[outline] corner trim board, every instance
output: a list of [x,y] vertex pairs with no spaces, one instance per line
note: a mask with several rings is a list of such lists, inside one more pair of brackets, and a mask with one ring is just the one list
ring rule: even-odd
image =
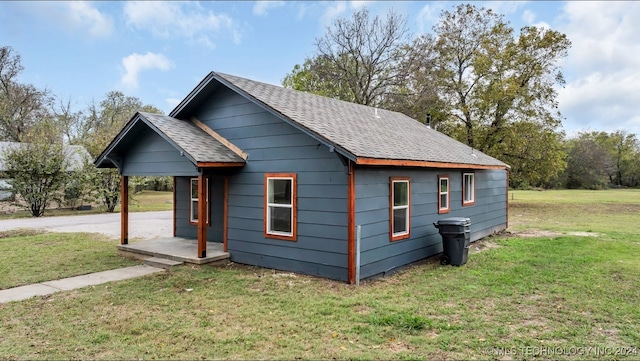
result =
[[355,222],[355,176],[354,163],[350,161],[348,167],[348,235],[347,239],[348,243],[348,281],[351,285],[355,283],[356,270],[355,257],[355,241],[356,243],[355,234],[356,227]]

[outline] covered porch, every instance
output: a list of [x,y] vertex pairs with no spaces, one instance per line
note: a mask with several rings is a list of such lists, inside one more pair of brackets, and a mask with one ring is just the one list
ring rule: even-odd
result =
[[205,257],[198,257],[198,240],[194,239],[179,237],[168,237],[162,238],[145,240],[129,244],[121,244],[117,247],[122,255],[143,259],[154,257],[180,262],[200,265],[225,260],[229,258],[230,254],[224,250],[223,244],[215,242],[206,242],[205,246],[207,251]]
[[[227,247],[227,205],[229,176],[245,165],[247,157],[245,153],[195,118],[190,121],[149,113],[137,113],[96,160],[95,164],[102,168],[117,168],[121,176],[121,243],[118,249],[131,255],[154,257],[196,264],[202,264],[228,258]],[[145,241],[129,244],[129,176],[174,176],[173,237]]]

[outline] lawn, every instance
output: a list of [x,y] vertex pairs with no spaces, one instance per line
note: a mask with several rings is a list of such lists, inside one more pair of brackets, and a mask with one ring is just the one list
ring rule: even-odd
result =
[[[129,204],[129,211],[133,212],[156,211],[173,210],[173,192],[150,191],[146,190],[132,195]],[[105,206],[98,206],[88,210],[74,210],[67,208],[51,209],[47,209],[44,216],[48,217],[53,216],[79,215],[95,213],[105,213]],[[31,213],[25,210],[21,210],[14,213],[0,214],[0,219],[26,218],[31,217]],[[120,205],[117,205],[114,211],[119,213],[120,209]]]
[[[513,233],[485,239],[473,245],[468,264],[462,267],[440,266],[436,259],[424,261],[386,278],[362,282],[359,287],[312,277],[234,264],[215,267],[179,267],[162,274],[0,305],[0,358],[39,359],[333,359],[640,359],[639,291],[640,257],[639,225],[628,212],[640,208],[640,192],[619,190],[594,193],[579,191],[514,191],[510,219]],[[530,236],[539,231],[548,237],[520,237],[519,231]]]
[[46,234],[40,231],[23,230],[0,232],[0,253],[3,259],[0,265],[0,289],[5,289],[31,283],[35,283],[84,274],[129,266],[137,263],[115,255],[115,248],[118,242],[103,235],[97,234],[73,233],[50,233]]

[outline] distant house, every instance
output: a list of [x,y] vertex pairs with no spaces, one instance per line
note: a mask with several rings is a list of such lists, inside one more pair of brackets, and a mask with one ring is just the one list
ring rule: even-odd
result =
[[[206,241],[222,243],[234,262],[315,275],[354,283],[357,269],[361,278],[375,276],[442,252],[441,238],[432,222],[451,216],[471,217],[472,240],[507,228],[508,165],[438,132],[403,114],[328,98],[224,74],[212,72],[167,116],[136,113],[94,163],[99,167],[118,167],[126,186],[129,175],[174,176],[174,236],[198,238],[198,257],[206,256]],[[359,255],[355,250],[358,236],[360,240]],[[121,242],[128,242],[125,230]]]
[[[67,171],[76,171],[82,168],[84,164],[92,160],[92,157],[84,147],[79,145],[66,145],[62,148],[65,153],[65,160],[67,164]],[[0,172],[4,172],[8,170],[5,162],[4,155],[7,151],[15,150],[25,146],[25,143],[15,142],[0,142]],[[6,179],[0,179],[0,201],[10,199],[13,197],[9,180],[5,178]]]

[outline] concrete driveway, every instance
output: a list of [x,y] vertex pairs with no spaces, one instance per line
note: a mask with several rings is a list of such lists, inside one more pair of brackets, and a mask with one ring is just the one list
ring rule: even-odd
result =
[[[10,230],[24,228],[37,229],[41,229],[54,232],[82,232],[101,233],[113,238],[120,238],[120,213],[106,214],[94,214],[71,216],[66,216],[31,218],[4,220],[0,220],[0,231]],[[173,237],[173,216],[172,211],[159,211],[157,212],[133,212],[129,213],[129,238],[149,239],[152,238]]]

